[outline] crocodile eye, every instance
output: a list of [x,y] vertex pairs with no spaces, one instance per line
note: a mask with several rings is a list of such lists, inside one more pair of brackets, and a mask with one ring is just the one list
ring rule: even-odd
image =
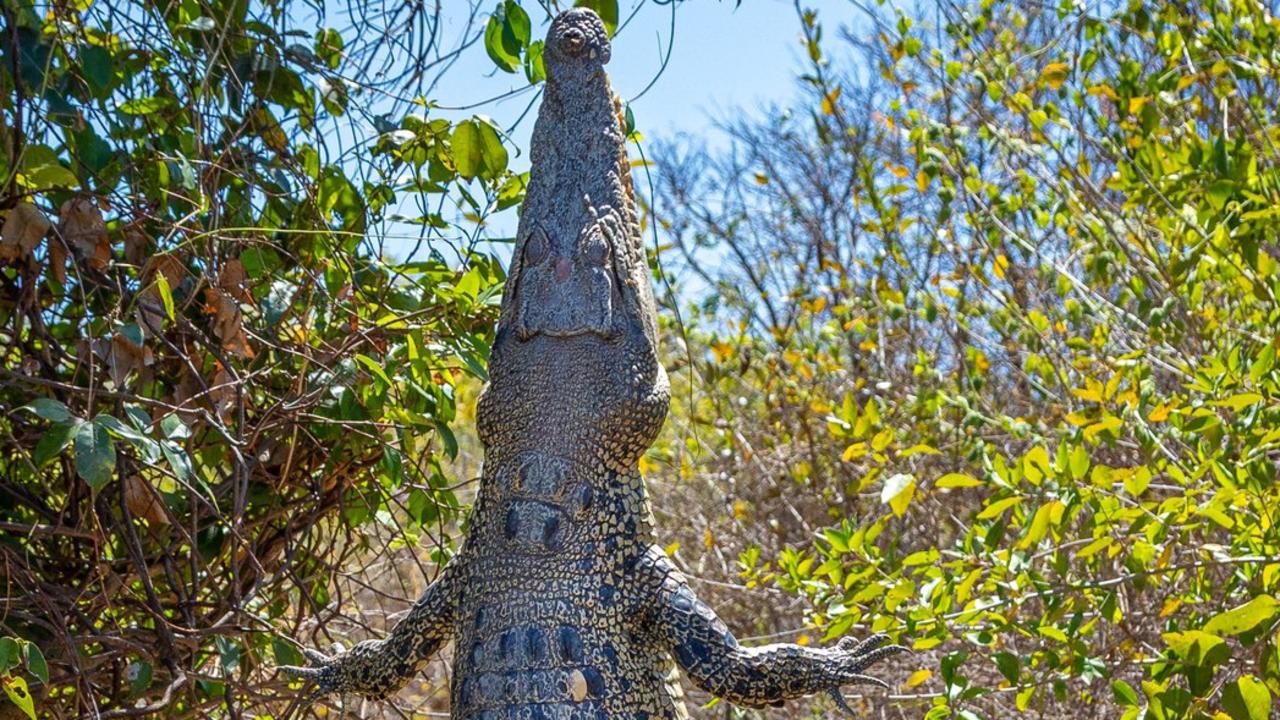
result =
[[582,250],[582,254],[586,262],[591,266],[605,266],[608,259],[609,249],[607,242],[598,231],[593,232],[585,239]]
[[526,263],[530,266],[539,264],[547,255],[548,243],[545,233],[539,228],[535,228],[526,242],[525,249],[525,257]]

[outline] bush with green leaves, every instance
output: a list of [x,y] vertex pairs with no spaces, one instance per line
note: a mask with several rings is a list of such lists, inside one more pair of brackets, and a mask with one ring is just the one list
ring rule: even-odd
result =
[[[1064,717],[1263,720],[1280,712],[1280,464],[1280,370],[1276,363],[1280,309],[1280,19],[1262,3],[1042,5],[986,0],[979,3],[868,11],[835,44],[822,33],[836,18],[799,9],[809,60],[803,104],[726,124],[734,146],[722,155],[668,145],[657,153],[660,174],[653,206],[669,236],[663,262],[690,286],[712,289],[686,316],[694,375],[678,374],[676,421],[702,442],[672,443],[652,461],[690,477],[711,476],[736,501],[718,512],[705,545],[742,543],[738,569],[749,587],[776,586],[798,593],[815,607],[810,619],[829,640],[849,632],[887,631],[918,650],[892,703],[870,692],[867,705],[901,718]],[[762,531],[758,505],[784,521]],[[686,561],[711,554],[686,542]]]
[[[273,665],[303,663],[297,644],[306,620],[339,616],[354,602],[334,581],[336,573],[395,549],[373,541],[390,529],[400,544],[421,543],[427,563],[447,560],[467,496],[467,479],[452,476],[459,383],[482,379],[504,275],[501,245],[487,244],[487,222],[521,202],[527,175],[510,169],[507,133],[482,116],[443,110],[431,91],[463,52],[480,42],[502,71],[525,67],[530,89],[544,80],[531,16],[515,2],[351,4],[140,1],[9,3],[0,8],[0,558],[5,597],[0,622],[0,681],[21,712],[56,717],[200,717],[297,711],[298,687],[273,676]],[[616,2],[592,3],[617,22]],[[556,9],[554,3],[536,9],[543,26]]]

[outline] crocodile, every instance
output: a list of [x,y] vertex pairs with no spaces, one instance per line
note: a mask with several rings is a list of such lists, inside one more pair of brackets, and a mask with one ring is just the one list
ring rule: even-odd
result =
[[827,648],[785,644],[744,647],[659,547],[638,460],[656,438],[669,410],[669,383],[658,354],[656,307],[638,221],[620,102],[612,93],[604,68],[612,51],[604,23],[592,10],[577,7],[554,17],[545,45],[546,86],[531,140],[531,173],[489,363],[489,379],[478,401],[476,423],[484,451],[483,470],[466,539],[436,579],[384,639],[366,641],[332,657],[307,649],[308,667],[282,667],[287,674],[316,682],[315,696],[346,692],[381,699],[401,688],[446,643],[454,641],[451,716],[456,720],[669,720],[688,717],[675,671],[677,663],[697,687],[734,704],[758,708],[826,691],[848,712],[840,687],[863,682],[889,687],[863,670],[903,649],[879,633],[859,643],[847,637]]

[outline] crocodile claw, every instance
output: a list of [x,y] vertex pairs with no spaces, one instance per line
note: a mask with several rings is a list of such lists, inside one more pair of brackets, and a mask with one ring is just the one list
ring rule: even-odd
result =
[[302,647],[301,650],[304,655],[313,665],[304,667],[287,665],[279,666],[278,671],[291,678],[314,682],[316,686],[309,696],[309,700],[313,702],[322,697],[338,690],[335,658],[310,648]]
[[852,684],[866,684],[875,685],[887,690],[892,689],[888,682],[861,672],[867,668],[885,658],[904,652],[910,652],[909,648],[899,645],[888,645],[889,636],[883,633],[877,633],[860,642],[850,637],[842,638],[838,643],[835,650],[841,662],[839,673],[839,685],[829,689],[828,694],[840,709],[852,716],[857,715],[849,705],[840,690],[840,686]]

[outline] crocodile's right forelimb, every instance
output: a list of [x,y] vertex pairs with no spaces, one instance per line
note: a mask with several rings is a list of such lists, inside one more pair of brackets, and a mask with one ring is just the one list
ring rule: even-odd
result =
[[402,688],[451,637],[454,631],[457,599],[451,566],[447,566],[439,579],[431,585],[384,639],[363,641],[347,651],[331,657],[310,649],[303,650],[312,664],[307,667],[283,666],[279,669],[287,675],[314,681],[316,697],[334,693],[352,693],[372,698],[383,698]]
[[907,648],[886,644],[887,636],[877,634],[859,643],[847,637],[831,648],[815,648],[786,643],[743,648],[716,614],[695,595],[685,579],[661,549],[655,546],[637,560],[632,571],[638,606],[634,615],[643,619],[641,631],[669,651],[697,687],[732,703],[753,707],[776,705],[786,700],[816,693],[827,693],[848,712],[840,687],[857,684],[873,684],[888,688],[886,683],[865,673],[870,666]]

